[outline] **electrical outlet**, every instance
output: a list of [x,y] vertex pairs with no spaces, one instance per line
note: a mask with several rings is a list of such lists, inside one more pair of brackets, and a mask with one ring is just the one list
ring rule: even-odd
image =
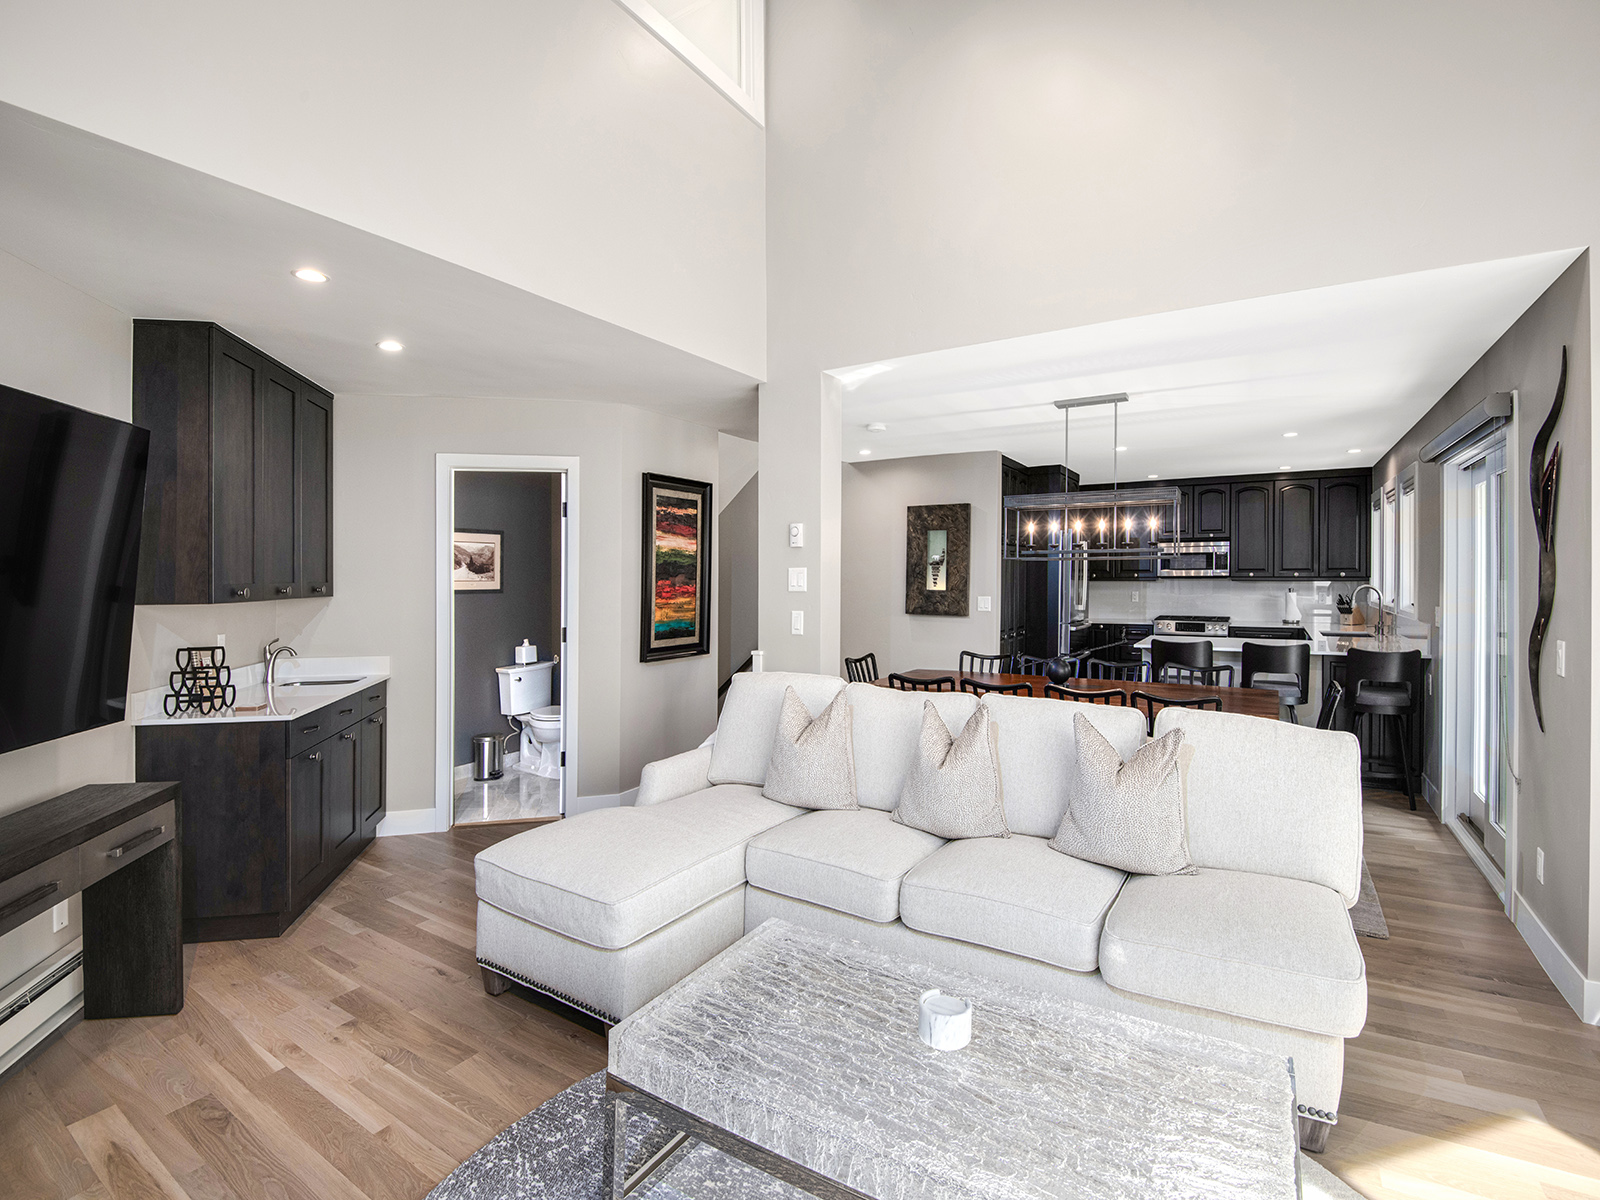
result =
[[791,523],[789,526],[789,544],[791,548],[800,548],[804,546],[803,535],[803,523]]
[[803,635],[804,615],[803,610],[792,610],[791,615],[791,633],[795,635]]
[[1565,677],[1566,673],[1566,646],[1564,640],[1557,640],[1555,644],[1556,652],[1556,672],[1559,677]]
[[227,637],[225,633],[218,632],[215,636],[215,645],[222,648],[226,648],[226,643]]
[[991,611],[991,596],[979,596],[977,599],[977,610],[980,612],[987,612]]
[[51,911],[52,925],[52,932],[59,932],[67,926],[69,919],[68,901],[64,900],[54,906]]
[[788,587],[791,592],[805,592],[807,588],[807,569],[803,567],[791,567],[788,572]]
[[1545,860],[1543,848],[1536,848],[1536,867],[1535,872],[1537,881],[1542,885],[1545,881]]
[[1135,603],[1139,603],[1139,588],[1132,588],[1130,594],[1130,602]]

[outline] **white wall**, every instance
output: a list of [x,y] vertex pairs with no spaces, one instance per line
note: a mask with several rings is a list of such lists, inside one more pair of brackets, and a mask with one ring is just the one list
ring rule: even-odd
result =
[[[841,602],[841,642],[843,655],[855,657],[870,651],[876,655],[880,674],[922,668],[956,668],[961,650],[998,653],[1000,608],[1001,457],[996,451],[845,464],[843,470]],[[912,505],[971,503],[972,507],[972,553],[968,617],[906,614],[906,508]],[[991,611],[978,612],[978,597],[991,597]],[[843,673],[842,661],[825,668],[833,673]]]
[[410,246],[753,376],[763,373],[765,329],[764,132],[612,0],[494,0],[465,6],[432,0],[376,7],[344,0],[289,0],[266,6],[181,0],[136,6],[101,0],[65,0],[57,5],[6,5],[0,51],[0,99]]

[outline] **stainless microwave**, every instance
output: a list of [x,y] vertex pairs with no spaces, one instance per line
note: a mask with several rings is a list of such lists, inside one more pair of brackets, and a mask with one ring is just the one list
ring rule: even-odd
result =
[[1161,577],[1216,577],[1230,575],[1230,541],[1207,541],[1174,543],[1161,548],[1157,563],[1157,574]]

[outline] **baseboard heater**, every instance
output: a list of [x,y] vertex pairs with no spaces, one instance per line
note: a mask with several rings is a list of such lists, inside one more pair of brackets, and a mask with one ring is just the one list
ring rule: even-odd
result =
[[73,944],[42,962],[33,971],[18,979],[0,995],[0,1076],[6,1072],[82,1009],[82,940],[75,940]]

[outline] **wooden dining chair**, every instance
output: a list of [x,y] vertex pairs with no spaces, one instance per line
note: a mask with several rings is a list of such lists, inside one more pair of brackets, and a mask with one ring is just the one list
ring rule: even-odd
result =
[[1107,706],[1127,706],[1127,697],[1120,689],[1076,689],[1051,683],[1045,686],[1046,697],[1086,703],[1103,704]]
[[859,657],[844,659],[848,681],[853,682],[870,683],[878,680],[879,674],[874,652],[869,652]]
[[954,677],[944,676],[929,678],[915,678],[891,672],[887,678],[891,687],[898,690],[907,691],[929,692],[956,691],[956,681]]
[[960,651],[958,671],[963,674],[976,673],[1002,673],[1006,672],[1010,656],[1001,654],[983,654],[967,651]]
[[988,683],[963,677],[960,687],[962,691],[981,696],[988,693],[995,693],[1025,696],[1032,696],[1032,688],[1028,683],[1020,682],[1006,684]]
[[1196,709],[1211,709],[1222,712],[1221,698],[1217,696],[1200,696],[1184,698],[1176,698],[1156,695],[1136,690],[1131,693],[1132,705],[1146,712],[1148,732],[1153,736],[1154,727],[1158,710],[1164,707],[1182,707]]
[[1151,682],[1150,663],[1143,660],[1135,661],[1113,660],[1089,657],[1080,664],[1080,677],[1135,682]]

